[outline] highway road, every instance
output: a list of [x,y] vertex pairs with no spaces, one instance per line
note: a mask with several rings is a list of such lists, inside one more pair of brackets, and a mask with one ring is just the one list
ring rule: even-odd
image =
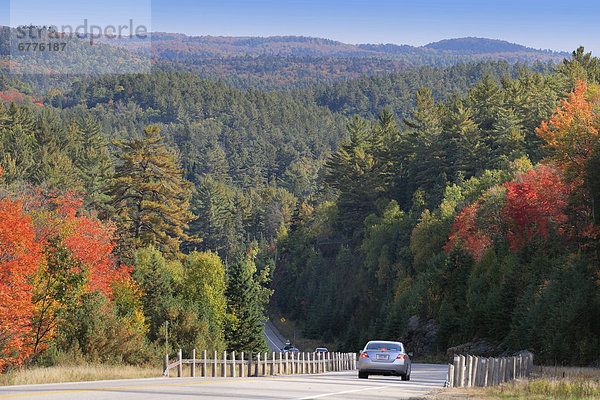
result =
[[[280,352],[286,344],[286,339],[281,335],[277,329],[270,320],[264,322],[265,326],[264,331],[264,335],[270,350],[273,352]],[[310,351],[310,349],[302,349],[305,351]]]
[[55,384],[15,386],[0,386],[0,399],[12,398],[33,399],[71,399],[82,400],[115,399],[208,399],[212,400],[251,399],[290,399],[301,400],[316,399],[341,400],[372,399],[385,400],[414,398],[443,387],[447,372],[447,366],[431,364],[413,364],[411,381],[402,381],[397,377],[372,376],[367,379],[357,379],[357,371],[334,372],[316,375],[304,375],[246,378],[158,378]]

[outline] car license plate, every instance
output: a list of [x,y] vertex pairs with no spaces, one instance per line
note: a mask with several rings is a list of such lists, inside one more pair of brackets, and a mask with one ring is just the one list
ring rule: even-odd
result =
[[378,360],[385,360],[389,359],[389,355],[384,355],[378,354],[377,357]]

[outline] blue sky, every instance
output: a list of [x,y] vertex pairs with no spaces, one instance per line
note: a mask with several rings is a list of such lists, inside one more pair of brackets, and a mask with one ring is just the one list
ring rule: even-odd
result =
[[79,24],[84,18],[99,25],[126,23],[131,18],[151,27],[153,31],[179,32],[191,35],[254,36],[289,35],[317,36],[352,43],[388,43],[420,45],[447,38],[474,36],[507,40],[536,48],[571,51],[581,44],[600,57],[600,38],[598,27],[600,20],[600,1],[542,1],[514,0],[490,2],[485,0],[473,1],[409,1],[373,0],[368,1],[348,0],[259,0],[255,1],[231,0],[196,1],[186,0],[99,0],[93,1],[77,0],[0,0],[0,24],[7,25],[12,20],[12,25],[25,23],[46,24]]

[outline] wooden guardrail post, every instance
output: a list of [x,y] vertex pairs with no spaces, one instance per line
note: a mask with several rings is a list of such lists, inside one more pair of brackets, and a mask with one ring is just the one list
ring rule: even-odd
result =
[[459,385],[458,378],[459,373],[458,370],[458,364],[459,364],[458,360],[458,356],[454,356],[453,360],[453,364],[454,368],[453,369],[454,375],[453,380],[455,388],[456,387]]
[[248,356],[248,365],[247,376],[250,377],[252,376],[252,372],[253,356],[253,352],[250,352]]
[[182,377],[182,370],[183,366],[182,357],[182,349],[179,349],[177,355],[178,353],[178,358],[177,375],[178,377]]
[[473,386],[480,386],[480,384],[478,383],[481,379],[481,374],[482,376],[481,369],[481,364],[482,358],[480,357],[476,357],[475,360],[475,373]]
[[283,375],[283,356],[281,352],[279,352],[279,360],[278,373],[279,375]]
[[517,363],[517,357],[512,357],[512,379],[516,379],[517,377],[516,371]]
[[316,367],[316,371],[315,373],[317,374],[321,372],[321,354],[323,353],[316,353],[315,355],[316,361],[315,363]]
[[202,353],[202,377],[206,377],[208,376],[207,367],[207,350],[203,350]]
[[466,387],[470,386],[471,362],[471,356],[469,355],[468,354],[465,358],[465,369],[464,386]]
[[259,351],[256,356],[256,366],[254,372],[254,376],[257,377],[259,376],[259,372],[261,363],[260,362],[261,358],[261,354]]
[[458,372],[459,374],[458,379],[458,383],[461,387],[466,385],[465,384],[465,356],[458,356]]
[[272,352],[271,359],[270,371],[270,375],[274,376],[275,374],[276,376],[275,362],[276,364],[276,353],[274,352]]
[[268,353],[264,352],[263,355],[263,375],[266,376],[268,375]]
[[240,354],[240,377],[244,377],[246,376],[244,372],[244,368],[245,362],[244,358],[244,354],[243,350]]
[[296,374],[298,369],[297,370],[298,364],[298,354],[300,353],[293,352],[292,355],[292,367],[291,365],[292,370],[292,374]]
[[213,361],[212,365],[213,365],[212,375],[213,377],[217,377],[218,375],[218,364],[217,351],[213,351]]
[[472,387],[472,382],[474,371],[473,372],[474,364],[474,357],[470,355],[469,355],[467,359],[467,381],[465,386],[468,387]]
[[227,352],[225,351],[223,351],[223,361],[221,371],[222,369],[222,377],[227,377]]
[[231,368],[231,377],[236,377],[236,356],[235,351],[232,351],[231,354],[231,361],[232,359]]
[[190,375],[191,377],[195,377],[195,373],[196,355],[196,350],[192,348],[192,352],[191,356],[192,360],[190,371]]
[[477,387],[481,387],[482,385],[482,378],[484,377],[485,373],[484,374],[485,368],[485,359],[480,357],[477,357],[477,364],[476,371],[475,384],[473,384]]

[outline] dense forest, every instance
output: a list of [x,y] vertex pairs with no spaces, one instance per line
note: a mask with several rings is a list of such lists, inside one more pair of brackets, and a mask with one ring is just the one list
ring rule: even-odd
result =
[[438,333],[427,351],[434,352],[480,337],[497,344],[498,351],[532,349],[544,360],[586,364],[597,361],[600,305],[598,296],[596,147],[598,140],[598,60],[580,49],[558,66],[540,63],[530,66],[499,61],[459,64],[446,68],[427,67],[300,89],[293,85],[279,91],[235,87],[222,80],[205,80],[191,72],[158,69],[148,74],[82,76],[45,91],[14,76],[0,76],[0,298],[0,365],[2,370],[30,363],[49,365],[66,360],[141,363],[156,359],[164,347],[164,321],[169,321],[169,348],[255,351],[265,349],[261,323],[267,304],[303,327],[303,335],[334,343],[339,350],[355,350],[374,335],[400,339],[410,316],[435,324]]
[[[338,342],[344,348],[355,349],[374,336],[405,340],[418,353],[445,352],[447,348],[475,340],[484,340],[494,353],[531,349],[541,363],[587,364],[598,362],[600,325],[599,270],[598,258],[599,144],[598,85],[600,62],[579,49],[550,75],[524,73],[515,79],[503,78],[500,83],[486,76],[465,94],[436,102],[428,88],[417,91],[415,109],[401,120],[385,109],[375,118],[354,117],[347,126],[349,136],[326,162],[324,180],[337,196],[328,202],[302,202],[286,235],[279,239],[282,257],[275,271],[275,298],[279,307],[290,317],[303,322],[305,335]],[[406,329],[410,317],[429,327],[430,341],[425,343]]]

